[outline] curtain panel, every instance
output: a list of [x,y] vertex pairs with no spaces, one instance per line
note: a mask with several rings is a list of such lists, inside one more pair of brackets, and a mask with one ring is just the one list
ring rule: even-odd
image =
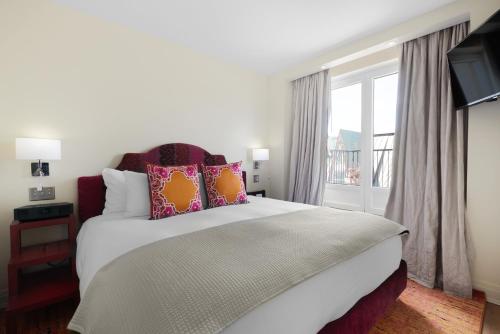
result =
[[467,36],[469,23],[463,23],[405,43],[402,47],[400,62],[396,129],[393,162],[393,181],[387,206],[385,216],[406,226],[411,231],[404,243],[403,256],[407,263],[410,277],[429,287],[440,287],[447,293],[467,297],[471,297],[472,289],[466,239],[465,212],[465,183],[467,110],[454,110],[447,57],[447,52]]
[[296,80],[292,82],[292,113],[293,117],[292,140],[290,160],[290,172],[288,200],[298,202],[318,205],[322,204],[326,180],[328,125],[330,114],[330,81],[328,69]]

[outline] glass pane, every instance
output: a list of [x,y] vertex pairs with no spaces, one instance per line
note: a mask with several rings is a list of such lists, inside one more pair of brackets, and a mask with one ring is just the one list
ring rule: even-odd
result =
[[372,185],[375,187],[390,187],[392,168],[393,144],[396,120],[397,86],[398,84],[398,73],[374,79],[373,116],[373,160]]
[[328,147],[327,183],[342,184],[359,185],[360,179],[361,135],[361,83],[357,83],[352,85],[332,90],[331,98],[332,100],[332,116],[330,121]]

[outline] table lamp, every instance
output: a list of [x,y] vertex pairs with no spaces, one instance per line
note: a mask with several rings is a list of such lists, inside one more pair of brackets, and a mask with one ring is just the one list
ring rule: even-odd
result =
[[61,160],[61,141],[56,139],[23,138],[16,138],[16,160],[38,160],[38,162],[32,162],[31,167],[31,175],[39,177],[49,175],[49,164],[41,160]]
[[269,159],[269,149],[263,148],[254,148],[252,151],[252,155],[254,163],[254,169],[259,169],[260,167],[260,162],[263,161],[268,161]]

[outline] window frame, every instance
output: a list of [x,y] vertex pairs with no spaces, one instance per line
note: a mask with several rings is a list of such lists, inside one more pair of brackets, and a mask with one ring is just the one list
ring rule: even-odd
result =
[[326,183],[326,189],[332,191],[343,191],[347,193],[353,192],[360,192],[361,201],[360,205],[349,203],[330,202],[326,197],[323,204],[343,209],[364,211],[381,215],[384,213],[384,209],[374,207],[373,195],[388,195],[389,188],[379,187],[374,187],[372,183],[373,173],[373,150],[374,118],[374,79],[394,74],[399,72],[398,66],[399,64],[398,59],[393,59],[388,61],[337,76],[330,76],[332,90],[356,84],[361,83],[361,142],[360,185]]

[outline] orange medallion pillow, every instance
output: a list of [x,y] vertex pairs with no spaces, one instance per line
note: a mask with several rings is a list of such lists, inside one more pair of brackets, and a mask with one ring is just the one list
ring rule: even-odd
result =
[[185,213],[203,210],[200,194],[200,189],[197,165],[179,166],[166,167],[149,164],[147,166],[151,203],[151,219],[159,219]]
[[228,205],[237,204],[243,204],[248,202],[242,174],[242,161],[218,166],[202,166],[206,189],[208,197],[209,207],[211,208]]

